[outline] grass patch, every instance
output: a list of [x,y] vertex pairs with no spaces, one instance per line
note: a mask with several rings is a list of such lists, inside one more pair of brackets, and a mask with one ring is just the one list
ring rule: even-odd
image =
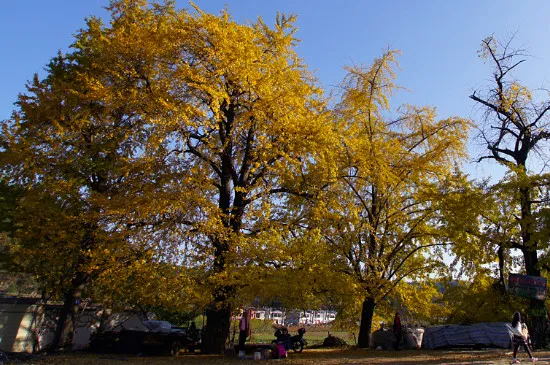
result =
[[[350,345],[356,345],[355,340],[353,334],[346,332],[308,331],[304,334],[304,338],[307,342],[309,346],[319,345],[323,343],[324,339],[328,336],[329,333],[334,336],[339,337],[343,339]],[[256,333],[252,332],[250,341],[256,343],[271,343],[271,341],[275,339],[273,333]],[[290,333],[295,336],[296,331]]]

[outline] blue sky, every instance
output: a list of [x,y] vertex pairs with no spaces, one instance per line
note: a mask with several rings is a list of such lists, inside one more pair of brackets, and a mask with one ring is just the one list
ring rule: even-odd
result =
[[[317,0],[195,0],[196,4],[205,11],[218,13],[227,5],[234,18],[241,23],[261,16],[267,23],[272,23],[277,12],[298,14],[296,37],[302,40],[296,49],[326,88],[339,84],[345,73],[342,67],[354,63],[369,63],[389,47],[402,50],[398,83],[411,91],[401,93],[394,98],[394,106],[403,103],[437,106],[440,118],[456,115],[478,120],[481,116],[468,97],[473,90],[488,84],[491,69],[476,56],[482,38],[492,34],[500,39],[516,32],[515,46],[525,48],[532,55],[518,74],[518,78],[533,88],[550,85],[550,1],[540,0],[513,1],[509,0],[430,0],[388,0],[384,1],[350,0],[333,1]],[[35,73],[43,74],[42,69],[59,50],[67,50],[72,41],[72,37],[84,24],[84,18],[89,15],[97,15],[107,19],[107,13],[103,8],[109,0],[5,0],[0,7],[0,52],[1,57],[0,119],[9,118],[18,93],[23,92],[25,84]],[[468,170],[479,177],[497,173],[491,166],[471,165]],[[470,147],[472,158],[479,154],[479,147],[472,144]],[[177,0],[177,7],[189,7],[189,1]]]

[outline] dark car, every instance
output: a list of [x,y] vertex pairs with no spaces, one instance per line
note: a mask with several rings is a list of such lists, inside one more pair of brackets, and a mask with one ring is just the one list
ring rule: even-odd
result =
[[186,350],[192,352],[200,347],[200,333],[197,331],[190,331],[185,328],[173,326],[168,322],[164,321],[143,321],[143,330],[127,329],[122,326],[118,328],[108,331],[99,332],[92,335],[90,343],[90,350],[100,352],[135,353],[152,353],[169,354],[173,356],[177,355],[182,350]]

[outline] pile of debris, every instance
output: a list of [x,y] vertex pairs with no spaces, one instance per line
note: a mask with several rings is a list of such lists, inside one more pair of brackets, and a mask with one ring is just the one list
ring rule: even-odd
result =
[[348,345],[345,340],[342,340],[344,339],[329,334],[328,337],[325,338],[323,342],[323,347],[343,347]]

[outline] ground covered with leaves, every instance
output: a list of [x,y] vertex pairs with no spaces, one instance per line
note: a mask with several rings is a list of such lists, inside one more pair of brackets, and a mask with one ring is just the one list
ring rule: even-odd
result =
[[[80,365],[97,364],[192,364],[208,365],[213,364],[280,363],[291,365],[303,365],[307,364],[324,365],[357,364],[398,365],[445,364],[474,364],[478,365],[485,364],[497,365],[510,364],[511,354],[509,350],[431,350],[381,351],[347,348],[345,349],[306,349],[303,353],[297,354],[291,353],[287,359],[281,360],[273,359],[262,361],[254,361],[251,357],[246,360],[230,357],[194,354],[183,354],[176,357],[148,356],[122,355],[79,353],[63,353],[47,355],[38,355],[8,363],[30,363],[38,365],[53,364],[76,364]],[[539,360],[539,364],[550,364],[550,351],[539,351],[535,353]],[[526,353],[521,353],[517,356],[525,363],[529,363]]]

